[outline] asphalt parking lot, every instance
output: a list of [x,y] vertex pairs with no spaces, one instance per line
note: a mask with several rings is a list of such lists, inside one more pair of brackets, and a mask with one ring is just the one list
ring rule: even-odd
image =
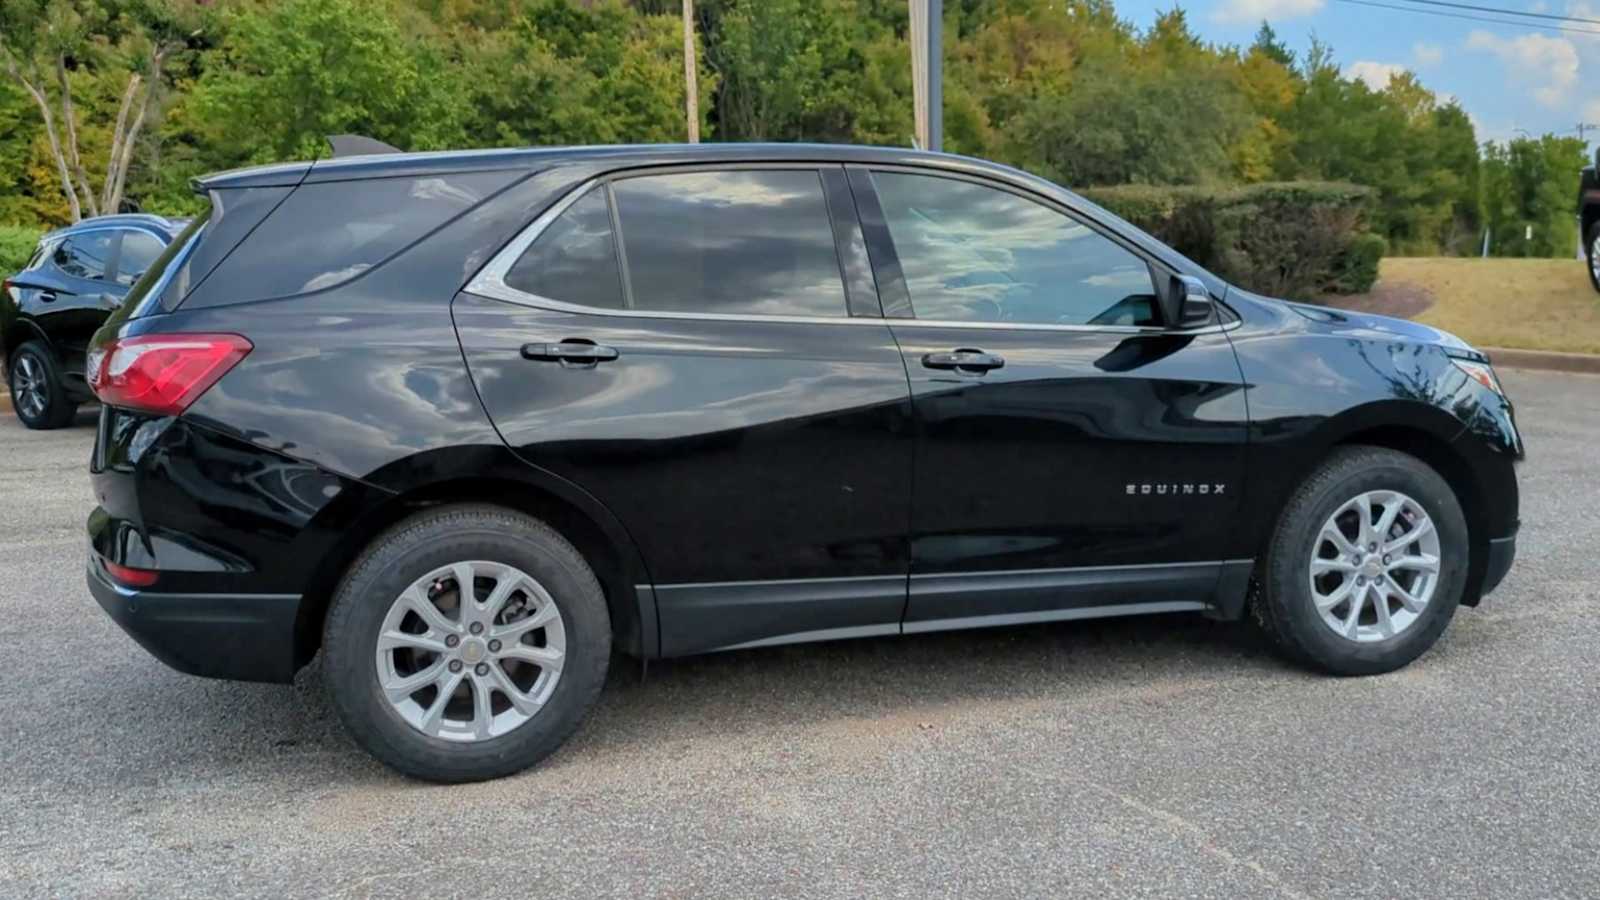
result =
[[1519,558],[1506,583],[1478,610],[1462,610],[1439,647],[1405,672],[1368,680],[1326,680],[1279,663],[1246,628],[1185,617],[1159,617],[738,652],[654,665],[642,684],[636,667],[617,667],[595,713],[573,742],[539,769],[505,781],[458,787],[423,786],[391,774],[358,751],[333,720],[315,664],[291,688],[206,681],[171,672],[141,650],[96,608],[84,587],[82,521],[93,504],[85,471],[93,414],[65,432],[33,433],[0,414],[0,860],[0,896],[430,895],[705,896],[1149,895],[1202,897],[1595,896],[1600,890],[1600,477],[1600,377],[1504,372],[1527,439]]

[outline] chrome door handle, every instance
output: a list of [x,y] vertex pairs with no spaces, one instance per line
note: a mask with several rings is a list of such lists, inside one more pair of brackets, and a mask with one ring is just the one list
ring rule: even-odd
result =
[[524,344],[521,348],[521,357],[530,360],[592,364],[618,359],[619,353],[615,348],[584,341],[564,341],[552,344],[532,343]]
[[947,352],[929,353],[922,357],[922,366],[932,369],[957,370],[972,372],[982,372],[1003,367],[1005,363],[1003,357],[980,350],[963,348]]

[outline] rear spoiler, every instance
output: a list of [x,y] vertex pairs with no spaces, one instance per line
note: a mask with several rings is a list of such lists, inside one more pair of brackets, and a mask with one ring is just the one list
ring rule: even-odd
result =
[[[212,189],[277,186],[297,186],[303,181],[313,166],[313,162],[290,162],[253,166],[213,173],[191,179],[191,188],[196,194],[204,195]],[[349,134],[327,136],[332,153],[331,158],[347,158],[353,156],[399,154],[404,152],[390,145],[365,136]]]
[[328,135],[327,139],[332,151],[332,159],[354,156],[401,153],[402,151],[388,144],[366,136],[351,134]]

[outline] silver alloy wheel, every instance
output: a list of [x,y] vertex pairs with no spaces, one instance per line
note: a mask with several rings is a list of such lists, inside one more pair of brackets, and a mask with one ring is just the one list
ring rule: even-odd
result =
[[43,368],[35,357],[30,353],[23,353],[18,359],[12,377],[13,396],[18,412],[29,419],[36,419],[43,415],[48,405],[48,385]]
[[1362,493],[1343,504],[1327,519],[1316,539],[1309,568],[1309,578],[1314,604],[1323,623],[1341,637],[1358,642],[1382,641],[1403,633],[1417,621],[1435,594],[1440,570],[1441,557],[1439,533],[1422,505],[1403,493],[1380,490]]
[[1589,256],[1589,263],[1591,271],[1596,283],[1600,285],[1600,235],[1597,235],[1590,247]]
[[514,566],[488,561],[462,561],[439,568],[415,580],[393,603],[382,624],[376,651],[377,674],[386,699],[409,725],[427,735],[463,743],[498,737],[526,723],[542,709],[559,681],[567,650],[564,624],[557,603],[537,580]]

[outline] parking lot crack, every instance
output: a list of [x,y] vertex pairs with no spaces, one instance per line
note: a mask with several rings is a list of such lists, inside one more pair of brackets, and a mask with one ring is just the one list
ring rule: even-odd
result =
[[1238,855],[1219,844],[1208,830],[1179,815],[1102,784],[1080,779],[1068,779],[1097,793],[1115,800],[1127,807],[1157,822],[1178,836],[1192,839],[1203,852],[1229,865],[1249,871],[1285,896],[1294,900],[1312,900],[1311,896],[1297,889],[1281,877],[1255,861]]

